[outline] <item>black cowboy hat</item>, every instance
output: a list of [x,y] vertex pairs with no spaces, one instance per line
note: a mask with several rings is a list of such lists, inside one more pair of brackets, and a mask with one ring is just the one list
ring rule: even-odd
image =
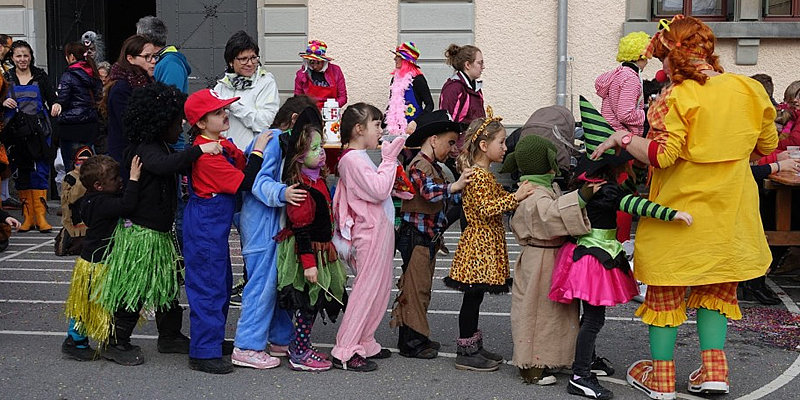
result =
[[460,133],[467,128],[465,125],[460,123],[454,122],[449,114],[446,110],[438,110],[421,115],[415,121],[417,125],[416,130],[406,139],[406,147],[420,147],[428,137],[452,131],[453,132]]

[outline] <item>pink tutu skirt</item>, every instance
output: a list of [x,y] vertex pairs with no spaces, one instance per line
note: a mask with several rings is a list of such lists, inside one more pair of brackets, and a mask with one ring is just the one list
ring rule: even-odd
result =
[[590,255],[584,256],[577,261],[573,261],[573,254],[577,246],[572,243],[566,243],[560,249],[556,258],[549,297],[552,301],[569,304],[575,299],[583,300],[594,306],[612,306],[626,303],[639,293],[638,285],[633,277],[632,271],[624,271],[618,268],[607,269],[594,257]]

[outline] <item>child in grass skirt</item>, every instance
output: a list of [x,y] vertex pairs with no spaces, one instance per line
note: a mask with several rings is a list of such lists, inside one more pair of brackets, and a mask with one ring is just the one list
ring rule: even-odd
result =
[[81,182],[88,192],[79,201],[79,208],[82,219],[88,226],[80,256],[77,260],[74,268],[68,297],[66,303],[65,313],[69,320],[68,335],[62,345],[62,351],[66,357],[81,361],[93,360],[97,354],[89,345],[89,338],[101,343],[108,341],[112,315],[92,299],[91,295],[100,289],[106,269],[103,263],[103,257],[107,252],[109,240],[120,218],[125,217],[132,213],[138,201],[139,189],[138,181],[141,171],[141,164],[136,156],[132,162],[130,172],[130,179],[122,196],[122,180],[119,175],[119,164],[110,157],[101,155],[89,158],[82,167]]
[[203,154],[219,154],[222,149],[218,143],[213,142],[191,147],[179,153],[173,153],[167,145],[176,142],[181,132],[185,95],[173,86],[153,83],[133,91],[123,118],[124,127],[131,144],[125,151],[126,165],[137,154],[144,165],[140,179],[139,203],[129,217],[118,224],[111,241],[112,249],[105,259],[107,274],[100,290],[95,293],[97,301],[107,310],[114,313],[114,330],[105,349],[116,362],[128,365],[140,364],[145,361],[140,347],[130,344],[130,338],[139,318],[139,312],[142,307],[156,309],[156,320],[159,332],[158,351],[162,353],[189,353],[189,339],[180,332],[182,323],[182,309],[178,303],[179,290],[177,265],[179,257],[174,241],[172,231],[177,204],[177,172],[186,170]]

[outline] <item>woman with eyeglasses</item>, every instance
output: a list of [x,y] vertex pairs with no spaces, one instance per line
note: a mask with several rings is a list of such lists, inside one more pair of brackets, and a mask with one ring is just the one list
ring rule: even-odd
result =
[[[107,116],[107,138],[108,154],[118,162],[123,163],[123,152],[129,143],[123,132],[122,118],[130,97],[135,88],[142,87],[152,82],[155,66],[157,60],[155,56],[156,52],[152,43],[145,36],[134,35],[124,41],[117,62],[112,65],[107,84],[104,89],[105,96],[100,105],[101,112]],[[125,168],[121,168],[120,174],[124,175],[128,173]],[[127,180],[127,176],[123,175],[123,180]]]
[[325,42],[317,40],[310,40],[305,51],[298,54],[303,60],[302,66],[296,73],[294,95],[306,95],[314,99],[321,110],[327,98],[335,98],[340,108],[347,104],[347,92],[345,79],[340,67],[332,63],[333,59],[326,55],[327,47]]
[[256,135],[269,128],[279,108],[280,102],[277,86],[273,74],[268,72],[259,62],[259,47],[256,41],[244,31],[238,31],[232,35],[226,44],[224,56],[227,67],[225,76],[219,80],[214,90],[222,98],[240,97],[239,101],[230,104],[229,109],[230,128],[223,135],[232,140],[239,149],[244,150],[249,145]]

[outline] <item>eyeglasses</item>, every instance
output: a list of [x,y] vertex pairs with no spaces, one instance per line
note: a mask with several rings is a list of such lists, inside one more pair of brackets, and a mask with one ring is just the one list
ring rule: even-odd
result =
[[135,56],[136,57],[140,57],[144,58],[146,62],[151,62],[155,61],[156,63],[159,59],[159,56],[155,54],[140,54]]
[[237,57],[234,59],[242,64],[257,63],[258,63],[260,58],[259,56],[253,56],[249,57]]

